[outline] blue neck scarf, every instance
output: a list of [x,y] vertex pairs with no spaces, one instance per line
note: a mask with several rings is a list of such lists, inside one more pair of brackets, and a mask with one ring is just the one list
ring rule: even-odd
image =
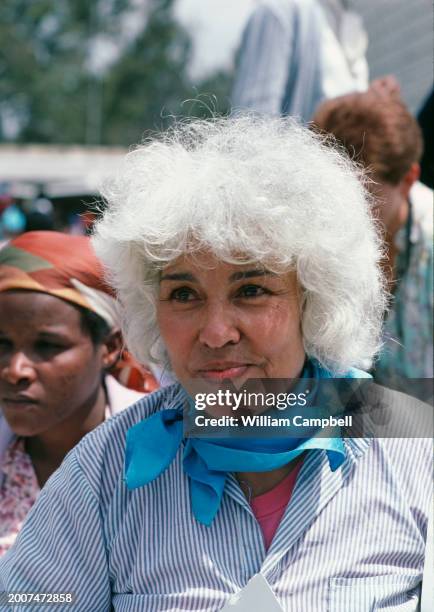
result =
[[[233,438],[213,439],[188,438],[185,443],[183,454],[183,468],[190,481],[190,494],[193,514],[198,521],[209,526],[219,510],[228,472],[266,472],[285,466],[304,452],[313,449],[326,451],[331,471],[338,469],[345,459],[345,447],[340,437],[327,438],[315,435],[309,439],[291,437],[262,440]],[[146,485],[156,479],[172,463],[183,441],[183,407],[161,410],[129,429],[127,433],[125,467],[125,481],[128,488],[133,489]],[[300,378],[312,378],[316,379],[333,378],[330,373],[313,360],[309,360]],[[363,378],[371,376],[362,371],[352,368],[344,378]]]

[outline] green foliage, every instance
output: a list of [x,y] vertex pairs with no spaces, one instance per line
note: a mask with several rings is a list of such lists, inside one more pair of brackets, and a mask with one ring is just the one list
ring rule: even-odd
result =
[[[197,116],[207,116],[213,111],[226,112],[230,77],[224,73],[214,75],[195,88],[186,74],[191,54],[191,40],[172,15],[173,0],[147,0],[147,14],[136,17],[142,21],[135,36],[127,38],[125,24],[134,7],[134,0],[0,0],[0,112],[0,140],[10,139],[21,142],[112,144],[129,144],[139,141],[145,131],[167,125],[171,115],[191,114]],[[98,70],[92,63],[99,41],[119,48],[118,56]],[[184,100],[194,98],[200,93],[205,103],[183,104]],[[1,126],[5,127],[16,126],[15,135],[11,138]],[[219,100],[215,105],[213,95]]]
[[118,142],[129,143],[139,141],[144,130],[158,127],[165,115],[179,112],[180,102],[186,97],[189,90],[186,69],[190,53],[190,41],[187,35],[174,21],[169,10],[171,3],[166,0],[159,0],[150,14],[147,26],[134,41],[127,53],[123,55],[110,72],[109,76],[104,83],[103,104],[106,127],[104,138],[105,144]]
[[63,0],[49,0],[28,2],[17,0],[4,0],[0,6],[1,39],[0,72],[0,91],[1,109],[15,113],[15,118],[19,126],[19,140],[24,141],[32,140],[45,142],[83,140],[84,136],[82,122],[84,107],[82,97],[87,77],[84,67],[86,49],[86,34],[81,22],[77,20],[77,9],[71,12],[71,6],[86,6],[86,2],[70,3]]

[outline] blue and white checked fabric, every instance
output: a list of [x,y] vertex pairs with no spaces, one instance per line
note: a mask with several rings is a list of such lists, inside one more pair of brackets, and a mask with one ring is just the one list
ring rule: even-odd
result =
[[[30,513],[14,548],[0,561],[0,591],[48,592],[75,592],[77,603],[67,609],[76,612],[208,611],[221,609],[230,596],[243,588],[255,573],[262,572],[284,610],[332,612],[413,611],[417,608],[424,558],[428,510],[432,494],[432,444],[430,440],[346,440],[347,457],[339,470],[332,473],[324,451],[312,451],[306,456],[288,507],[269,550],[265,551],[261,530],[234,476],[229,476],[220,510],[209,528],[193,519],[190,503],[188,480],[182,469],[181,451],[166,471],[149,485],[130,491],[122,481],[126,430],[158,409],[175,408],[182,397],[178,384],[151,394],[93,431],[68,455],[60,469],[50,479]],[[32,611],[44,608],[18,605],[13,610]],[[51,610],[67,610],[52,605]],[[390,406],[395,394],[390,391]]]

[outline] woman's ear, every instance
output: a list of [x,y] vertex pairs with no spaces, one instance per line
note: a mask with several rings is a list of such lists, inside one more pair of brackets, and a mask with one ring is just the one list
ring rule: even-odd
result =
[[123,347],[123,339],[121,333],[119,329],[111,330],[105,339],[102,344],[102,363],[105,370],[109,370],[116,364],[120,357]]

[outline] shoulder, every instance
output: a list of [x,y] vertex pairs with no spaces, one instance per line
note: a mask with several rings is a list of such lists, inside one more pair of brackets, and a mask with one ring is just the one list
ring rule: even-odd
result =
[[[380,463],[386,480],[389,476],[402,484],[403,490],[416,494],[421,498],[429,499],[432,493],[433,465],[433,451],[432,440],[433,418],[431,405],[404,393],[386,388],[376,384],[368,385],[365,401],[363,418],[366,418],[367,428],[372,436],[371,452]],[[407,382],[419,387],[417,391],[421,393],[423,381],[416,379]]]
[[362,413],[365,423],[371,430],[374,436],[380,438],[396,438],[412,440],[418,439],[427,441],[428,446],[432,436],[433,417],[432,412],[432,406],[427,402],[421,400],[408,394],[409,393],[423,397],[430,397],[430,379],[406,379],[406,389],[408,393],[394,390],[373,382],[361,387]]
[[128,430],[157,411],[177,407],[183,400],[183,391],[180,385],[178,383],[146,395],[128,408],[115,415],[82,439],[70,454],[74,455],[83,475],[89,483],[95,494],[99,498],[111,495],[112,491],[123,478],[124,455],[126,434]]
[[424,235],[428,240],[432,248],[433,224],[433,215],[432,211],[433,203],[433,191],[429,188],[418,181],[412,188],[410,194],[413,210],[414,223],[421,228]]

